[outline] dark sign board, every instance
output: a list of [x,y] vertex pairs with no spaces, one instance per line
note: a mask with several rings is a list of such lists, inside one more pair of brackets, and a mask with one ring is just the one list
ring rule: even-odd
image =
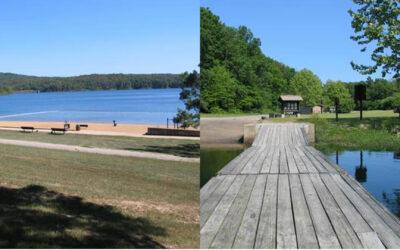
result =
[[356,85],[355,86],[354,99],[359,101],[362,100],[366,100],[366,85],[360,84]]

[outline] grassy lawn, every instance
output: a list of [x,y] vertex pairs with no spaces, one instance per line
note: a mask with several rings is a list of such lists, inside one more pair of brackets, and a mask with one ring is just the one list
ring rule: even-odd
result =
[[352,112],[348,114],[340,114],[338,123],[334,120],[334,114],[312,115],[304,115],[300,118],[291,117],[270,119],[273,121],[278,122],[292,121],[309,122],[316,124],[316,147],[322,150],[333,150],[358,149],[384,151],[400,151],[400,145],[400,119],[397,114],[392,111],[364,111],[363,120],[359,120],[359,112]]
[[199,164],[164,161],[125,157],[108,156],[4,145],[0,146],[0,247],[13,248],[82,248],[93,247],[97,248],[174,247],[197,248],[199,243]]
[[[392,117],[398,117],[399,115],[391,110],[370,110],[366,111],[363,111],[363,118],[373,118]],[[353,111],[349,113],[339,114],[339,118],[343,119],[348,118],[359,118],[360,112],[358,111]],[[330,118],[334,119],[335,117],[335,113],[324,113],[319,115],[319,117],[324,118]],[[310,118],[313,116],[311,115],[302,115],[302,117],[306,118]]]
[[117,149],[143,151],[163,153],[186,157],[199,157],[199,142],[191,140],[150,138],[114,136],[88,135],[78,134],[54,135],[47,133],[26,133],[15,131],[10,131],[0,130],[0,138],[7,139],[26,140],[62,144],[83,146],[86,147],[93,147]]
[[199,115],[202,117],[200,118],[208,118],[229,117],[236,117],[245,116],[258,115],[262,115],[259,113],[226,113],[203,113]]

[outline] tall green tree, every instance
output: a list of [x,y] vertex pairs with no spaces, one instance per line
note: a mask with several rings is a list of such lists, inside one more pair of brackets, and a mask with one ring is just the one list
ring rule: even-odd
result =
[[221,66],[215,66],[214,68],[202,70],[201,75],[201,88],[202,106],[204,111],[208,112],[217,113],[225,111],[229,112],[233,112],[236,107],[236,101],[238,98],[238,84],[236,80],[225,67]]
[[325,104],[332,106],[335,104],[336,97],[339,101],[339,107],[338,111],[341,113],[347,113],[353,110],[354,106],[354,102],[352,98],[348,88],[347,88],[345,83],[340,81],[332,81],[328,80],[326,84],[324,86],[324,95],[326,98]]
[[290,81],[290,87],[294,94],[302,95],[304,102],[304,104],[312,106],[313,105],[321,104],[322,98],[323,88],[321,80],[311,71],[306,69],[303,69],[295,74],[293,78]]
[[400,21],[399,17],[400,13],[400,0],[354,0],[352,1],[360,7],[356,11],[348,10],[352,18],[352,26],[356,34],[350,38],[364,47],[360,50],[364,53],[367,49],[369,43],[371,48],[373,47],[371,54],[371,60],[375,63],[372,65],[362,65],[352,62],[351,63],[353,68],[363,74],[371,74],[380,69],[383,77],[388,73],[393,73],[395,78],[400,77]]
[[198,127],[200,122],[200,116],[199,112],[200,108],[200,91],[199,87],[200,87],[199,75],[197,71],[190,72],[192,73],[185,72],[182,76],[184,79],[182,86],[182,89],[180,94],[180,98],[184,103],[186,109],[178,109],[177,114],[174,118],[174,122],[181,124],[181,126],[185,128],[190,127]]

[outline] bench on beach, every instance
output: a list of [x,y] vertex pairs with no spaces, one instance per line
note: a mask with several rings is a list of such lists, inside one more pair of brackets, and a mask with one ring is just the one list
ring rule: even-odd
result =
[[60,133],[65,134],[67,130],[68,129],[62,128],[51,128],[51,134],[56,134],[60,132]]
[[22,132],[29,132],[33,133],[35,128],[31,126],[21,126]]
[[80,131],[81,128],[88,128],[88,124],[77,124],[76,127],[76,131]]

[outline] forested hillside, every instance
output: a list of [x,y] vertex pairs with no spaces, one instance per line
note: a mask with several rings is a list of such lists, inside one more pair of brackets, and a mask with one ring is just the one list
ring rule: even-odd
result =
[[284,94],[297,94],[303,96],[302,106],[310,106],[322,104],[326,107],[333,106],[335,98],[339,98],[341,106],[339,108],[339,112],[348,112],[357,107],[353,99],[354,84],[363,83],[367,85],[367,95],[368,101],[365,102],[365,109],[391,109],[400,103],[400,83],[394,80],[390,81],[381,79],[355,83],[348,83],[340,81],[327,81],[324,85],[316,74],[307,69],[298,71],[263,54],[260,40],[254,37],[252,33],[247,27],[241,26],[237,28],[226,26],[209,8],[201,8],[201,112],[208,113],[262,112],[278,110],[278,96]]
[[0,90],[5,90],[2,92],[29,90],[46,92],[51,91],[91,90],[110,89],[127,89],[150,88],[164,88],[181,87],[183,80],[182,76],[178,74],[97,74],[68,77],[42,77],[22,75],[7,73],[0,73]]
[[295,74],[295,70],[264,55],[260,49],[261,41],[253,36],[252,32],[247,28],[243,26],[238,28],[228,27],[220,21],[218,16],[214,15],[208,8],[201,8],[201,89],[202,103],[201,112],[245,112],[276,109],[278,96],[282,93],[289,92],[289,82]]

